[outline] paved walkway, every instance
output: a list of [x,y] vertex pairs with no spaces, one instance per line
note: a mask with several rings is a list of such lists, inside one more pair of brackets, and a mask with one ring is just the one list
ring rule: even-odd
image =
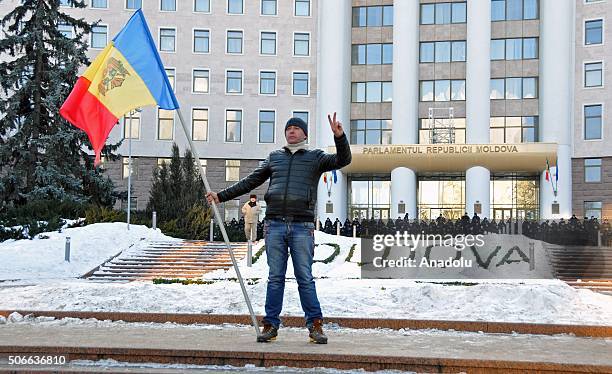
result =
[[541,335],[494,334],[459,332],[446,332],[434,330],[410,330],[406,331],[374,330],[326,329],[330,342],[326,346],[308,343],[306,329],[290,328],[280,329],[278,341],[267,343],[256,343],[253,328],[249,326],[180,326],[115,324],[85,325],[69,324],[62,325],[37,323],[32,324],[20,323],[0,326],[0,365],[6,365],[8,354],[64,354],[67,360],[82,359],[98,360],[111,358],[120,361],[188,363],[202,365],[237,365],[253,364],[257,366],[332,367],[344,369],[361,368],[368,370],[395,369],[422,372],[460,371],[471,372],[520,372],[535,370],[555,372],[612,372],[612,339],[596,338],[584,338],[567,335],[545,336]]

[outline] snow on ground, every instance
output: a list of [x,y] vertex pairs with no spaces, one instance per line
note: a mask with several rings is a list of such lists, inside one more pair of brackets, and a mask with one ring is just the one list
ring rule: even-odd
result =
[[[110,257],[138,242],[143,238],[147,240],[177,240],[162,234],[159,230],[153,230],[141,225],[131,225],[128,232],[126,223],[117,222],[113,223],[100,223],[79,227],[65,229],[61,232],[49,232],[41,234],[45,239],[38,238],[31,240],[10,240],[0,243],[0,280],[20,279],[25,280],[34,280],[66,278],[72,278],[80,276],[102,263]],[[71,249],[70,262],[65,262],[65,244],[67,235],[71,238]]]
[[[205,285],[155,284],[151,282],[111,283],[99,283],[73,278],[100,264],[108,257],[143,237],[152,240],[170,240],[160,233],[141,226],[132,226],[132,230],[128,235],[123,223],[92,225],[49,234],[51,239],[0,243],[0,251],[4,261],[0,265],[0,278],[23,279],[19,281],[0,282],[0,310],[40,310],[244,314],[248,311],[233,269],[206,274],[204,278],[213,282]],[[340,252],[332,263],[326,264],[317,261],[313,266],[319,298],[324,316],[349,317],[431,319],[612,325],[612,297],[582,289],[575,289],[558,280],[472,280],[476,285],[459,285],[439,284],[432,280],[380,279],[360,279],[358,239],[339,237],[316,232],[315,260],[322,260],[329,257],[336,248],[325,243],[340,244]],[[251,268],[246,267],[246,258],[239,263],[242,276],[251,279],[246,286],[256,314],[264,314],[267,271],[265,251]],[[282,315],[303,316],[290,260]],[[73,237],[75,265],[63,263],[63,240],[68,233]],[[357,245],[350,262],[344,262],[353,244]],[[253,253],[263,244],[259,242]]]
[[[549,281],[545,283],[499,283],[489,282],[472,286],[457,286],[402,280],[317,279],[317,291],[324,316],[345,317],[431,319],[575,324],[612,325],[612,297],[585,290],[575,289],[560,281]],[[248,310],[245,303],[238,283],[234,281],[221,281],[206,285],[156,284],[141,282],[118,284],[93,283],[83,280],[65,280],[48,283],[0,288],[0,310],[24,310],[109,311],[177,313],[248,314]],[[282,315],[303,316],[295,280],[287,280]],[[246,286],[256,314],[264,314],[266,286],[265,279],[255,284]]]

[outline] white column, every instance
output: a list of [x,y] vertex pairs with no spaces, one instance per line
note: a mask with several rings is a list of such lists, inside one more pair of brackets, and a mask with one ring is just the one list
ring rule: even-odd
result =
[[[393,7],[394,15],[393,38],[393,91],[392,122],[392,144],[418,144],[418,112],[419,94],[418,90],[419,72],[419,1],[396,1]],[[410,219],[416,218],[416,206],[417,202],[416,195],[417,179],[416,174],[413,170],[405,167],[399,167],[391,171],[391,207],[390,218],[395,219],[399,216],[403,217],[404,213],[398,214],[398,203],[403,202]]]
[[418,111],[419,95],[418,91],[419,73],[419,1],[395,1],[393,7],[394,14],[393,39],[393,93],[392,118],[392,143],[397,144],[418,144]]
[[[466,143],[489,143],[490,111],[490,72],[491,8],[490,1],[467,1],[467,50],[466,73]],[[478,200],[482,205],[482,213],[479,217],[490,217],[490,171],[483,167],[476,166],[466,170],[466,211],[472,216],[474,211],[473,204]]]
[[[398,216],[402,219],[407,212],[409,219],[413,219],[417,217],[417,211],[416,207],[417,203],[416,192],[416,185],[417,181],[416,174],[413,170],[403,167],[398,167],[391,171],[391,209],[390,218],[397,220]],[[402,201],[405,205],[405,213],[399,213],[398,212],[398,206]]]
[[[570,1],[540,0],[540,59],[539,86],[540,108],[539,113],[540,137],[542,142],[553,142],[558,144],[557,154],[559,165],[558,195],[554,197],[550,182],[545,180],[545,174],[542,172],[540,190],[540,218],[545,219],[553,218],[570,217],[572,213],[572,172],[571,167],[572,145],[573,98],[574,60],[574,21],[575,3]],[[559,215],[552,215],[551,203],[556,200],[559,204]],[[551,166],[551,170],[553,181],[556,168]],[[549,160],[550,164],[554,164],[555,160]]]
[[486,217],[490,218],[490,171],[483,167],[477,165],[466,170],[466,210],[471,218],[474,213],[474,204],[478,202],[481,204],[481,214],[478,214],[480,218]]
[[[323,148],[335,145],[333,135],[327,117],[328,113],[337,112],[337,118],[343,125],[345,133],[349,136],[350,132],[350,93],[351,71],[351,29],[352,13],[350,0],[318,1],[319,30],[317,62],[317,112],[316,116],[317,134],[316,147]],[[332,187],[331,197],[328,196],[326,187],[321,177],[318,187],[317,212],[320,219],[323,223],[328,216],[333,222],[337,217],[343,222],[347,216],[347,187],[346,178],[339,170],[337,183]],[[333,202],[334,212],[330,214],[325,213],[327,201]]]

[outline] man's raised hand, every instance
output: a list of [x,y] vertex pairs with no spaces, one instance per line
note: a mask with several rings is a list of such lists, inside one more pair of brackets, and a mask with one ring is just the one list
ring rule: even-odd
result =
[[330,114],[328,114],[328,118],[332,132],[333,132],[335,137],[340,137],[344,133],[343,128],[341,122],[337,121],[336,118],[336,112],[334,112],[333,119],[332,118]]

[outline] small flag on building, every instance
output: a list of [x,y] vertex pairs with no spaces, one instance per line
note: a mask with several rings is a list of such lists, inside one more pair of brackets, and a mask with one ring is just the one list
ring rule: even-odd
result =
[[100,164],[100,154],[111,130],[122,116],[134,109],[145,106],[156,105],[163,109],[170,110],[179,108],[179,106],[141,9],[138,9],[132,16],[121,31],[99,54],[78,80],[70,94],[60,109],[61,116],[74,125],[87,133],[95,154],[95,165]]
[[549,162],[547,158],[546,160],[546,164],[545,177],[546,181],[550,181],[550,171]]

